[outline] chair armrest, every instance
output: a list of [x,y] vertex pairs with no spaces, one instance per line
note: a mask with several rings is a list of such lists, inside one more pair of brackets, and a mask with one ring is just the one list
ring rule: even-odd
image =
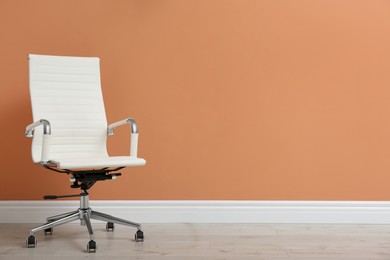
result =
[[130,152],[130,156],[132,156],[137,157],[138,139],[138,126],[135,120],[131,118],[126,118],[126,119],[110,124],[107,129],[107,135],[110,136],[114,134],[114,132],[115,128],[121,126],[121,125],[130,124],[131,130],[131,137]]
[[137,124],[135,120],[131,118],[126,118],[128,119],[121,120],[117,122],[113,123],[109,125],[107,131],[107,135],[111,136],[112,135],[114,134],[114,131],[116,127],[127,124],[130,124],[131,128],[131,132],[134,133],[138,133],[138,128]]
[[51,126],[49,121],[45,119],[41,119],[41,120],[35,122],[31,124],[26,127],[25,136],[31,138],[34,136],[34,129],[42,124],[43,128],[42,147],[41,159],[41,163],[45,164],[49,162],[50,139],[51,133]]
[[32,138],[34,135],[34,129],[39,126],[42,125],[43,125],[43,130],[45,135],[46,134],[50,135],[51,133],[51,126],[49,121],[45,119],[41,119],[41,120],[35,122],[31,124],[26,127],[25,136],[29,138]]

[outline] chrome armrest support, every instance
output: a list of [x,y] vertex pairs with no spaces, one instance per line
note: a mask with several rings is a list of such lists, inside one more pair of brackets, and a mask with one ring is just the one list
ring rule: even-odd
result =
[[116,127],[126,124],[130,124],[131,130],[131,135],[130,152],[130,156],[137,157],[138,139],[138,128],[137,124],[135,120],[131,118],[127,118],[127,119],[122,120],[109,125],[107,129],[107,135],[110,136],[114,134],[114,131]]
[[35,122],[31,124],[26,127],[25,136],[29,138],[32,138],[34,135],[34,129],[39,126],[42,125],[43,125],[43,131],[45,135],[50,135],[51,133],[51,126],[49,121],[45,119],[41,119],[41,120]]
[[41,119],[41,120],[35,122],[31,124],[26,127],[25,136],[30,138],[34,136],[34,129],[42,124],[43,128],[42,147],[40,164],[46,164],[50,163],[49,158],[50,144],[51,130],[51,126],[49,121],[45,119]]
[[126,124],[130,124],[131,128],[131,133],[138,133],[138,128],[137,124],[135,120],[131,118],[128,118],[111,124],[108,127],[107,131],[107,135],[110,136],[114,134],[114,131],[116,127]]

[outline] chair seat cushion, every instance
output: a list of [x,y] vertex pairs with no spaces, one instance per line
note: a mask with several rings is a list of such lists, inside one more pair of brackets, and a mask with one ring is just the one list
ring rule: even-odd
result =
[[65,169],[87,168],[92,169],[99,169],[107,167],[113,167],[136,166],[142,166],[146,164],[146,161],[143,159],[130,156],[110,156],[105,157],[81,158],[68,158],[64,159],[59,162],[58,168]]

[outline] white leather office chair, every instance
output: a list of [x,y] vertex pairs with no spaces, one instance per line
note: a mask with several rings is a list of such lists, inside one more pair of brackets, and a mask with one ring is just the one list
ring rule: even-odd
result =
[[[128,166],[145,166],[146,160],[137,157],[138,133],[138,128],[135,120],[130,118],[125,119],[107,126],[107,123],[100,82],[100,73],[99,58],[93,57],[74,57],[41,55],[29,54],[29,81],[33,118],[33,123],[26,127],[25,135],[32,138],[32,158],[33,162],[50,170],[67,174],[71,176],[72,188],[81,188],[81,194],[60,196],[50,195],[43,197],[47,199],[53,199],[80,196],[80,208],[74,211],[47,218],[47,223],[32,229],[26,243],[28,248],[35,248],[38,240],[33,236],[35,232],[44,230],[46,235],[51,235],[55,226],[64,224],[79,219],[82,225],[86,225],[91,239],[87,245],[87,252],[95,252],[97,248],[90,219],[94,219],[107,222],[106,228],[108,232],[114,230],[114,223],[136,227],[135,241],[143,241],[144,237],[140,224],[129,221],[91,210],[89,206],[89,196],[87,191],[98,181],[113,179],[121,175],[117,171]],[[128,156],[109,156],[106,147],[106,138],[114,133],[115,127],[130,123],[131,133],[130,151]]]

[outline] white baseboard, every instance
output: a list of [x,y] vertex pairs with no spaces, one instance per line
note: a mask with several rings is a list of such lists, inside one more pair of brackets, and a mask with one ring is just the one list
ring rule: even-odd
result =
[[[141,223],[325,223],[360,224],[390,224],[390,202],[374,201],[223,201],[135,201],[119,201],[102,200],[98,201],[91,201],[90,205],[93,210],[102,212]],[[78,209],[78,201],[0,201],[0,223],[41,223],[45,221],[46,217]]]

